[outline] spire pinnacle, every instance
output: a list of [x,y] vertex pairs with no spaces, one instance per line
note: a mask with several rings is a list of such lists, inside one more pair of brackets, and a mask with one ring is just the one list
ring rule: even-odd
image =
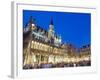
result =
[[53,20],[52,18],[50,24],[53,25]]
[[31,24],[36,22],[35,21],[35,20],[31,15],[29,21]]

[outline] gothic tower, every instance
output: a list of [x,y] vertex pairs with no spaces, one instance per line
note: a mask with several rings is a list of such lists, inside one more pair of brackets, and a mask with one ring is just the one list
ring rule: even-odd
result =
[[30,15],[29,24],[30,28],[32,31],[36,29],[35,19],[31,16]]
[[53,20],[51,19],[49,27],[48,36],[48,40],[49,38],[50,42],[54,43],[54,35],[55,31],[54,33],[54,27]]

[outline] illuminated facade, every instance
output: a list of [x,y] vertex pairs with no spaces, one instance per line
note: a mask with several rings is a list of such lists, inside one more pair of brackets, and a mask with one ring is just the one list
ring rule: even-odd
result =
[[80,49],[80,55],[79,55],[82,60],[87,61],[91,61],[91,48],[89,44],[84,46]]
[[[53,21],[52,19],[49,26],[49,30],[48,31],[44,29],[37,25],[36,25],[35,21],[36,20],[31,17],[30,18],[29,23],[26,25],[27,27],[23,29],[23,66],[30,65],[31,65],[31,67],[35,68],[42,67],[41,65],[44,64],[49,64],[49,66],[47,65],[43,67],[49,67],[52,65],[52,67],[55,66],[59,67],[56,65],[62,66],[64,67],[63,63],[77,63],[86,58],[87,58],[88,61],[88,57],[86,56],[90,56],[90,52],[89,55],[85,55],[83,59],[82,55],[86,54],[83,52],[82,53],[83,49],[80,49],[80,53],[78,54],[76,53],[78,53],[76,49],[76,48],[73,47],[73,46],[65,44],[62,44],[62,41],[61,36],[57,36],[59,35],[55,33],[54,28]],[[62,64],[59,64],[60,63]]]

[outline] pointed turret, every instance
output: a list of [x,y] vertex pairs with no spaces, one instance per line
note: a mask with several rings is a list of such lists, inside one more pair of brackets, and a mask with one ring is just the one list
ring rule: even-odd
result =
[[35,24],[35,19],[31,16],[30,15],[29,23],[34,24]]
[[53,25],[53,19],[51,19],[50,25]]
[[53,19],[51,19],[49,27],[49,31],[50,30],[54,32],[54,28]]
[[53,19],[51,19],[49,27],[48,36],[48,37],[51,43],[52,42],[53,44],[54,40],[54,32],[55,34],[54,30]]
[[36,26],[35,21],[36,21],[31,15],[29,21],[30,28],[32,31],[36,29]]

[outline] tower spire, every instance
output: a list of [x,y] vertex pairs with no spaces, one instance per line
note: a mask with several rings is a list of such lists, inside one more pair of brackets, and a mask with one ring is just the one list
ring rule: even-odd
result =
[[35,19],[31,16],[30,15],[29,23],[32,23],[30,24],[35,23]]
[[52,18],[50,24],[53,25],[53,20]]
[[29,24],[31,31],[35,30],[36,28],[36,27],[35,20],[36,22],[35,18],[34,18],[31,16],[30,15]]

